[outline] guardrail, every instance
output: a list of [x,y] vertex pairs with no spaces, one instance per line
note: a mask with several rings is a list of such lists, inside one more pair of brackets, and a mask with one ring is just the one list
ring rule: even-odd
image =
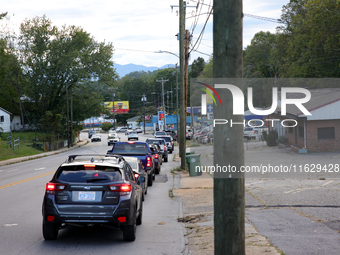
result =
[[15,140],[13,138],[13,150],[15,150],[15,146],[19,147],[17,148],[20,149],[20,138],[19,138]]
[[11,149],[12,147],[12,136],[10,136],[6,138],[6,146],[8,150],[8,146],[9,144]]

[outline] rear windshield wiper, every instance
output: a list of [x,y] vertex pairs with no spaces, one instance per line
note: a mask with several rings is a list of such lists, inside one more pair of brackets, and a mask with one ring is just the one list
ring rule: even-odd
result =
[[94,182],[106,180],[110,180],[107,178],[90,178],[86,180],[88,181],[86,182]]

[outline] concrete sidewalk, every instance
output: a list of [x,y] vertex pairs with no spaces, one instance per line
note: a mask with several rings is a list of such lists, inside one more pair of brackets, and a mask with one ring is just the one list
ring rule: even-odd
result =
[[20,162],[22,162],[34,159],[41,158],[47,156],[58,154],[64,152],[78,148],[88,143],[89,141],[86,139],[82,140],[79,140],[75,145],[74,143],[73,147],[60,149],[61,150],[56,150],[37,154],[23,157],[13,158],[6,160],[0,161],[0,167],[3,166]]
[[[208,173],[204,173],[200,176],[190,177],[188,173],[177,172],[176,174],[180,175],[180,188],[172,190],[175,198],[181,201],[183,206],[183,218],[179,219],[179,221],[183,222],[187,233],[189,254],[201,255],[214,254],[214,245],[213,200],[213,178]],[[246,255],[258,255],[262,254],[275,255],[281,254],[269,241],[268,239],[258,233],[252,224],[245,218],[245,233]]]

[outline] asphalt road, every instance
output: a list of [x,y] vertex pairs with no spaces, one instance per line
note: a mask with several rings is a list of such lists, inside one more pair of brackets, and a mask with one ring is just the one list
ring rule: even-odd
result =
[[[169,162],[163,163],[161,173],[157,175],[152,187],[148,187],[148,193],[145,198],[143,210],[143,224],[137,227],[137,239],[133,242],[123,242],[122,231],[96,227],[77,228],[73,227],[59,231],[58,239],[54,241],[44,241],[42,234],[42,223],[41,206],[46,184],[51,178],[58,166],[71,154],[105,154],[109,147],[106,140],[107,135],[102,134],[102,141],[90,143],[82,147],[67,152],[38,159],[0,167],[0,255],[19,255],[59,254],[90,254],[148,254],[176,255],[181,254],[185,246],[182,225],[176,221],[181,213],[181,208],[179,203],[169,197],[169,190],[174,186],[174,180],[169,171],[177,165],[172,160],[172,154],[169,154]],[[140,140],[145,140],[145,136],[140,134]],[[80,135],[86,139],[87,133]],[[124,133],[120,136],[125,139]]]
[[[315,254],[322,255],[338,255],[340,246],[340,201],[339,197],[340,185],[340,173],[323,173],[318,179],[306,172],[298,175],[302,178],[294,178],[296,175],[288,175],[286,179],[274,174],[269,178],[258,174],[259,178],[246,178],[245,184],[246,192],[245,196],[246,218],[253,224],[260,234],[266,236],[270,241],[287,255]],[[263,164],[280,165],[302,165],[321,164],[322,166],[339,164],[340,153],[297,154],[284,149],[250,146],[245,149],[245,165],[250,166]],[[201,161],[203,165],[208,166],[213,164],[213,149],[211,145],[191,148],[197,153],[201,154]]]

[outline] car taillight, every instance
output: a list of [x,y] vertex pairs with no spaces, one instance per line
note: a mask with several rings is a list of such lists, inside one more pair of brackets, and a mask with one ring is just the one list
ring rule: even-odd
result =
[[175,143],[172,141],[171,144],[172,145]]
[[60,191],[64,190],[67,185],[63,184],[47,183],[46,186],[46,190],[47,192]]
[[151,167],[151,158],[149,157],[147,157],[147,161],[146,165],[147,167]]
[[131,185],[129,184],[115,184],[111,185],[108,185],[108,187],[111,191],[116,192],[120,192],[120,195],[126,195],[130,193],[131,191]]
[[167,146],[165,144],[164,146],[164,151],[168,150],[167,149]]
[[155,154],[155,158],[158,159],[159,155],[157,154]]
[[139,176],[139,174],[138,173],[134,173],[135,178],[137,179]]

